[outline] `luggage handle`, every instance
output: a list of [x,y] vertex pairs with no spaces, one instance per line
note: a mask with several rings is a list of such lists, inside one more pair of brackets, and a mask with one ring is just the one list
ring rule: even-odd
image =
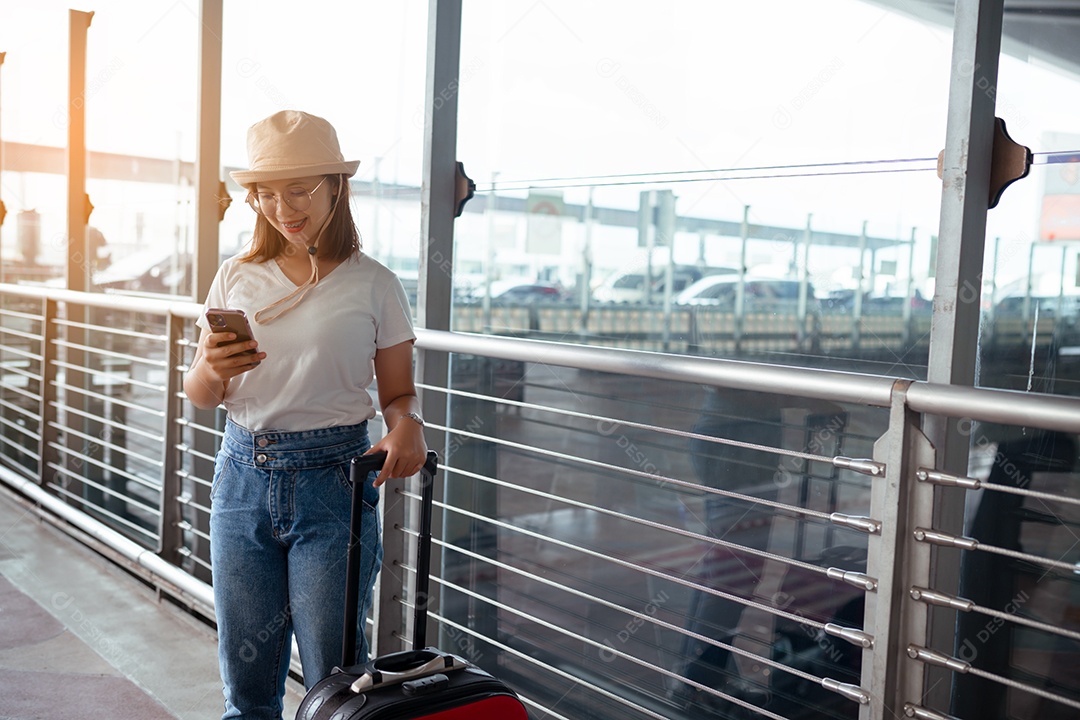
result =
[[349,686],[352,691],[359,694],[375,688],[401,683],[414,679],[427,677],[439,673],[467,668],[467,663],[460,657],[431,648],[423,650],[404,651],[383,656],[364,667],[363,673]]
[[[377,452],[352,458],[350,465],[350,481],[352,488],[350,527],[350,538],[347,556],[345,606],[342,659],[343,667],[355,664],[360,564],[359,556],[363,508],[363,489],[368,473],[381,469],[386,458],[386,452]],[[434,475],[438,465],[438,453],[429,450],[422,471],[420,530],[418,544],[416,591],[414,599],[414,649],[423,648],[426,644],[428,593],[430,572],[431,538]]]

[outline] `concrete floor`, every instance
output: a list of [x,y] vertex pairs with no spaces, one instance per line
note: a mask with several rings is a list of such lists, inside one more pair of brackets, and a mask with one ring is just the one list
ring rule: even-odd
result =
[[[158,601],[154,592],[92,551],[36,517],[9,490],[0,488],[0,689],[0,720],[29,720],[71,717],[106,720],[214,720],[221,715],[223,704],[216,658],[216,635],[211,627],[168,602]],[[283,717],[293,718],[303,689],[290,680]]]

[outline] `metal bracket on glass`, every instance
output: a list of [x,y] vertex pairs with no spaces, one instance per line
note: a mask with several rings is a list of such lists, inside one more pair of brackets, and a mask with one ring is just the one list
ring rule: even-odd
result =
[[[1018,144],[1008,135],[1004,120],[995,117],[994,139],[992,152],[988,204],[988,208],[994,208],[998,203],[1006,187],[1029,174],[1033,159],[1033,154],[1029,147]],[[943,180],[944,162],[944,149],[938,154],[937,173],[939,178]]]
[[219,181],[219,189],[216,197],[218,208],[219,222],[223,222],[226,211],[232,203],[232,199],[228,191],[227,184],[223,181]]
[[455,183],[455,217],[460,217],[466,202],[474,196],[476,187],[475,182],[465,174],[463,163],[459,161],[456,162]]

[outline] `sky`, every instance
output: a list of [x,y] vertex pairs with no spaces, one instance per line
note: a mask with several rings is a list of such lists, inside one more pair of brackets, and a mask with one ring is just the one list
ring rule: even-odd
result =
[[[456,87],[439,89],[459,100],[458,156],[483,191],[495,186],[522,188],[537,179],[555,179],[570,202],[585,202],[584,177],[628,174],[640,184],[609,184],[594,191],[597,203],[635,208],[642,188],[673,189],[679,213],[738,220],[747,205],[755,222],[801,227],[811,218],[814,227],[857,234],[864,220],[871,234],[906,239],[916,228],[920,268],[929,264],[929,236],[936,232],[941,192],[931,161],[944,146],[951,30],[859,0],[712,2],[682,0],[666,3],[558,0],[467,0],[464,4],[460,77]],[[335,123],[346,156],[362,160],[358,178],[418,185],[422,160],[427,1],[345,3],[317,0],[299,5],[268,0],[227,0],[224,5],[222,160],[227,167],[245,164],[244,133],[250,124],[283,107],[306,109]],[[193,0],[102,0],[84,7],[95,11],[89,32],[87,83],[88,141],[92,149],[156,157],[194,159],[197,115],[198,3]],[[0,52],[8,53],[0,72],[0,133],[5,139],[59,146],[65,143],[68,2],[0,0]],[[1080,113],[1078,77],[1005,56],[996,90],[999,112],[1018,141],[1042,152],[1045,132],[1073,130]],[[1011,188],[991,215],[988,234],[1002,237],[1007,258],[1025,257],[1034,233],[1041,183],[1038,173]],[[820,166],[760,174],[804,177],[645,184],[662,174],[763,167],[853,163],[846,169],[865,172],[882,160],[919,160],[918,171],[825,176]],[[5,177],[2,194],[10,209],[55,203],[55,193],[11,186]]]

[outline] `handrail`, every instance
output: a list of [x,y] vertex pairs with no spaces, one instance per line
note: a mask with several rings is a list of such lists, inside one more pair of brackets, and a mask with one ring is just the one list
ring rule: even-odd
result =
[[[894,379],[889,377],[809,368],[769,365],[744,361],[587,346],[540,340],[430,330],[417,327],[418,349],[478,355],[507,360],[538,361],[570,368],[591,369],[648,378],[688,382],[879,407],[889,407]],[[997,389],[942,385],[917,381],[908,388],[908,404],[916,412],[966,418],[970,420],[1080,432],[1080,400],[1062,396]],[[199,318],[203,306],[198,302],[84,292],[63,289],[0,283],[0,293],[127,311],[158,313],[191,319]]]
[[619,348],[596,347],[539,340],[418,329],[417,347],[424,349],[530,362],[539,362],[571,368],[587,369],[646,378],[688,382],[749,390],[787,394],[791,396],[889,407],[894,379],[888,377],[805,368],[770,365],[727,359],[675,355]]
[[974,421],[991,422],[1020,426],[1054,429],[1080,433],[1080,399],[1072,397],[1001,389],[982,388],[915,382],[908,388],[907,405],[913,410],[920,413],[962,418]]
[[[571,368],[590,369],[647,378],[699,383],[739,389],[788,394],[793,396],[882,407],[889,406],[895,379],[887,377],[817,369],[767,365],[728,359],[670,355],[653,352],[585,346],[548,341],[417,329],[418,345],[422,349],[483,356],[516,361],[539,362]],[[1057,429],[1080,433],[1080,399],[1047,394],[998,389],[943,385],[918,381],[911,384],[907,392],[908,405],[917,412],[1022,426]]]
[[163,295],[160,299],[154,297],[82,292],[64,289],[6,283],[0,283],[0,295],[13,295],[30,298],[46,299],[80,305],[125,311],[151,313],[176,316],[194,319],[200,316],[203,305],[190,300],[170,299]]

